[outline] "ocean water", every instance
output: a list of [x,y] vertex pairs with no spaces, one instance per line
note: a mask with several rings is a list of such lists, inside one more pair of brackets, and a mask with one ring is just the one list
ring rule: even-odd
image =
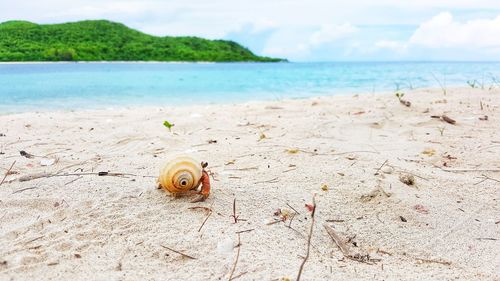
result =
[[467,86],[467,80],[476,80],[488,87],[496,81],[500,83],[500,62],[326,62],[322,63],[220,63],[214,64],[192,63],[54,63],[32,64],[0,64],[0,114],[38,110],[97,108],[143,105],[160,105],[228,103],[256,100],[273,100],[287,98],[304,98],[313,96],[394,91],[398,89],[404,90],[423,87],[439,87],[439,83],[450,86]]

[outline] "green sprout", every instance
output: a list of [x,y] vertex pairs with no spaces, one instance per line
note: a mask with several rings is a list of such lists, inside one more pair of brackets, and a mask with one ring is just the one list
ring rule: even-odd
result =
[[169,129],[170,132],[171,130],[171,128],[176,124],[171,123],[168,121],[164,121],[163,125]]

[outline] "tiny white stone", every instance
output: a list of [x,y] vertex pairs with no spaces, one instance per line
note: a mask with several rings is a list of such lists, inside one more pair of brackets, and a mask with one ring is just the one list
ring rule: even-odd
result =
[[381,169],[383,173],[390,174],[393,172],[393,168],[389,166],[385,166]]
[[41,159],[40,162],[41,166],[50,166],[54,164],[55,163],[55,159],[45,158],[43,159]]

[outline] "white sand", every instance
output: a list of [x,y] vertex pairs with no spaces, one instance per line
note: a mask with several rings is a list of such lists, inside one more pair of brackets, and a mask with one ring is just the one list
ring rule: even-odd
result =
[[[0,279],[146,280],[228,280],[236,256],[237,231],[254,229],[241,235],[240,255],[233,277],[245,273],[238,280],[275,280],[285,277],[295,280],[306,249],[306,238],[312,220],[305,206],[316,192],[317,210],[310,257],[305,265],[302,280],[452,280],[500,280],[500,183],[492,179],[482,180],[483,175],[500,181],[500,90],[450,89],[445,97],[440,90],[414,90],[404,97],[412,102],[410,109],[402,106],[392,94],[364,95],[228,105],[15,114],[0,117],[0,152],[0,180],[14,160],[14,172],[0,188]],[[173,198],[161,190],[156,190],[155,178],[78,176],[44,178],[25,182],[15,181],[21,176],[40,172],[61,173],[109,171],[156,176],[168,153],[190,152],[208,162],[216,180],[212,180],[213,191],[207,202],[191,204],[192,197]],[[351,237],[358,247],[349,242],[352,252],[367,253],[381,262],[371,265],[345,259],[322,227],[327,220],[342,220],[330,223],[342,238]],[[287,203],[299,212],[288,229],[284,223],[269,224],[277,208],[288,208]],[[30,159],[20,156],[21,149],[38,156],[59,159],[54,165],[42,166],[40,157]],[[405,171],[415,175],[416,186],[406,186],[398,178]],[[205,211],[188,209],[194,206],[211,207],[213,212],[202,229],[198,231],[207,215]],[[454,126],[429,116],[445,114],[458,122]],[[235,224],[231,216],[234,197],[240,222]],[[162,245],[198,258],[191,260],[165,249]],[[162,124],[164,119],[176,124],[171,134]],[[387,163],[378,176],[373,174],[387,159]],[[293,147],[301,150],[296,155],[285,151]],[[479,171],[446,171],[442,169],[467,169]],[[321,189],[322,183],[329,186],[328,192]],[[415,205],[422,205],[425,210],[416,210]],[[485,115],[489,116],[487,121],[478,120]],[[261,133],[267,137],[259,141]]]

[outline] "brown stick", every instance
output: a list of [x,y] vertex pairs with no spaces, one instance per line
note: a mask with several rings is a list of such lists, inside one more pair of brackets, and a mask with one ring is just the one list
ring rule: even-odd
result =
[[199,233],[207,221],[210,216],[211,216],[212,212],[212,211],[211,209],[209,213],[198,230]]
[[304,266],[308,259],[310,254],[311,240],[313,232],[315,219],[316,204],[314,194],[312,198],[313,206],[311,214],[311,224],[307,241],[307,248],[306,255],[303,260],[303,261],[300,266],[298,274],[296,280],[299,281],[300,281],[301,276],[303,271]]
[[189,255],[185,254],[181,252],[168,247],[163,245],[159,245],[162,247],[178,254],[179,254],[184,257],[191,259],[196,260],[196,258]]
[[234,220],[235,225],[238,221],[238,216],[236,216],[236,198],[234,198],[233,203],[233,214],[232,216]]
[[129,176],[144,177],[148,177],[157,178],[153,176],[143,175],[139,175],[127,173],[107,172],[99,172],[97,173],[93,172],[89,172],[87,173],[72,173],[60,174],[44,173],[32,174],[23,176],[18,179],[20,182],[29,181],[36,179],[43,178],[55,177],[76,176],[85,176],[89,175],[96,176],[111,176],[120,177]]
[[382,165],[378,168],[374,174],[375,175],[379,174],[378,173],[382,168],[388,161],[389,160],[385,160]]
[[239,258],[241,246],[240,235],[238,232],[238,236],[237,253],[236,258],[228,280],[231,281],[233,279],[233,275],[235,271]]
[[15,160],[11,165],[10,167],[5,174],[1,182],[0,181],[0,186],[3,184],[6,178],[9,174],[16,162]]

